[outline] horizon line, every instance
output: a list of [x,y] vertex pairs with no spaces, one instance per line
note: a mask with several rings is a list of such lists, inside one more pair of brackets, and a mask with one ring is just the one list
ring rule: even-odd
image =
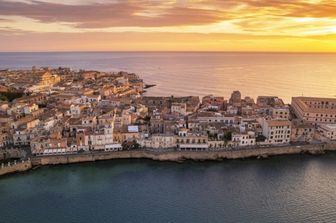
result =
[[336,54],[336,52],[322,51],[321,52],[315,51],[201,51],[203,50],[197,51],[190,51],[168,50],[136,50],[133,51],[129,50],[115,50],[117,51],[109,50],[63,50],[65,51],[61,50],[51,51],[48,50],[44,51],[0,51],[0,53],[249,53],[254,54],[252,53],[269,54]]

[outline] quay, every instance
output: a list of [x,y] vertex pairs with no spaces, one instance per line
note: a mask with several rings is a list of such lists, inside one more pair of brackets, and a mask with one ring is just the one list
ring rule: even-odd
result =
[[163,161],[182,162],[186,160],[201,161],[219,161],[227,159],[263,158],[282,155],[290,155],[306,153],[307,154],[318,155],[330,151],[336,151],[336,143],[324,143],[313,145],[314,144],[281,146],[261,147],[250,149],[243,148],[239,149],[230,149],[204,150],[200,151],[192,150],[185,150],[181,151],[175,150],[161,150],[161,151],[150,149],[129,150],[102,152],[92,152],[75,154],[59,155],[53,155],[35,156],[23,161],[13,162],[15,163],[2,164],[0,171],[0,176],[12,173],[23,172],[40,166],[51,165],[60,165],[107,160],[120,159],[149,159],[159,161]]

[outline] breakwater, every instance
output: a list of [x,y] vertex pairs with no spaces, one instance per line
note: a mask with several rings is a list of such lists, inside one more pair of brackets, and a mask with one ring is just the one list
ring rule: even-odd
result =
[[0,176],[10,173],[25,171],[37,166],[50,165],[57,165],[87,162],[91,162],[103,160],[120,159],[149,159],[161,161],[168,161],[181,162],[185,160],[203,161],[210,160],[236,159],[253,158],[264,158],[272,156],[298,154],[303,153],[314,154],[322,154],[328,151],[336,151],[336,143],[329,143],[327,144],[320,144],[314,145],[312,144],[296,146],[266,147],[249,149],[231,150],[203,151],[166,151],[144,150],[133,150],[125,151],[105,152],[87,153],[79,154],[55,155],[34,157],[24,162],[20,162],[9,165],[3,165],[0,171]]

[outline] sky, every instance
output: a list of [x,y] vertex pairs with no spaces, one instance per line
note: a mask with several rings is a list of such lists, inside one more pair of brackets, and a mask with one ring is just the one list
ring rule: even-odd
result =
[[15,51],[178,51],[224,51],[301,52],[336,52],[336,0],[174,0],[66,0],[0,0],[0,51],[4,52]]

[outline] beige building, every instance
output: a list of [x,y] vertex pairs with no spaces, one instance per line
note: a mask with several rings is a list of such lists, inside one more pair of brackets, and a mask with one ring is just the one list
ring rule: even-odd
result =
[[144,140],[144,146],[147,147],[157,149],[171,148],[175,148],[176,146],[176,140],[174,135],[164,135],[156,134],[158,135],[153,135],[148,139]]
[[85,132],[85,130],[81,130],[77,132],[76,137],[76,146],[78,150],[88,150],[90,149],[100,151],[112,151],[119,150],[121,149],[121,145],[117,143],[114,142],[114,135],[113,126],[105,126],[105,127],[96,132]]
[[275,107],[277,108],[272,108],[272,118],[275,119],[284,119],[288,120],[289,118],[289,108],[287,107]]
[[232,136],[232,144],[237,147],[252,146],[254,146],[256,144],[256,140],[255,133],[251,131],[247,132],[249,133],[233,133]]
[[293,97],[292,100],[292,106],[293,110],[298,118],[304,121],[312,123],[336,123],[336,98],[323,98],[303,97]]
[[114,132],[113,137],[114,141],[118,143],[122,143],[128,141],[126,142],[137,141],[140,139],[140,133],[138,132]]
[[331,140],[336,140],[336,124],[321,124],[323,125],[319,125],[318,130],[321,134],[323,136]]
[[23,113],[26,114],[31,114],[33,112],[38,110],[39,108],[37,104],[33,103],[31,104],[29,104],[23,107]]
[[178,134],[176,141],[177,146],[179,149],[186,150],[204,150],[209,148],[208,141],[208,136],[200,133],[194,133],[190,132],[186,129],[181,129]]
[[32,139],[30,144],[31,150],[34,155],[46,155],[63,154],[67,153],[72,152],[67,146],[67,139],[65,138],[56,138],[40,137],[36,137]]
[[303,123],[294,121],[292,122],[291,137],[291,141],[294,142],[309,142],[313,140],[314,139],[315,129],[313,124],[311,123]]
[[20,131],[16,131],[14,135],[13,133],[13,142],[15,146],[26,146],[30,144],[31,136],[27,130],[24,130]]
[[262,125],[262,130],[263,134],[266,138],[265,144],[269,144],[273,145],[280,144],[286,144],[290,143],[291,131],[291,122],[287,120],[267,120],[263,118],[259,120],[261,127]]
[[229,103],[234,106],[241,106],[241,95],[240,91],[233,91],[230,98]]
[[60,76],[53,74],[52,74],[48,71],[46,72],[39,73],[33,78],[36,78],[36,83],[40,85],[52,86],[57,83],[61,81]]
[[4,132],[0,132],[0,148],[2,148],[6,146],[11,144],[12,142],[12,136],[8,133]]
[[173,114],[176,113],[182,115],[187,115],[187,107],[186,103],[172,103],[171,110],[171,111]]
[[27,84],[26,90],[24,91],[29,92],[38,92],[49,89],[61,81],[61,77],[55,74],[52,74],[48,71],[43,71],[41,72],[31,74],[33,75],[26,78],[22,78],[24,79],[19,81],[26,84]]
[[208,141],[208,145],[209,149],[216,149],[223,148],[227,146],[225,142],[222,140],[215,140],[213,141]]

